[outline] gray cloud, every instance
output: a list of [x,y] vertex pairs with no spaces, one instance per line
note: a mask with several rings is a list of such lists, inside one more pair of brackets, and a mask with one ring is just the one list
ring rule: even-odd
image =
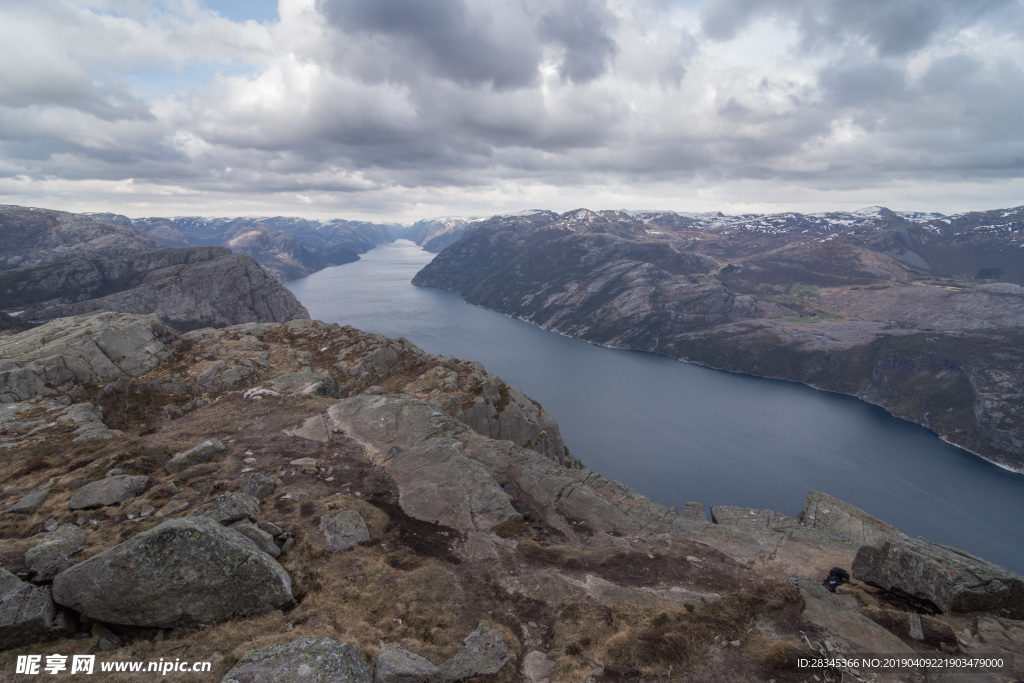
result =
[[[19,5],[14,21],[0,24],[0,193],[23,187],[57,187],[118,202],[135,196],[214,197],[227,203],[331,201],[373,210],[438,203],[474,206],[547,196],[583,206],[603,203],[577,193],[594,191],[649,196],[653,187],[665,188],[664,202],[689,187],[734,188],[780,198],[919,182],[947,188],[970,179],[1023,179],[1024,54],[1018,17],[1006,2],[844,3],[833,0],[709,0],[696,22],[663,0],[598,1],[572,0],[282,0],[280,24],[242,29],[183,4],[138,18],[109,14],[103,0],[83,0],[79,7]],[[232,71],[167,95],[144,94],[137,84],[188,67],[208,74],[230,63]],[[796,31],[775,36],[765,30],[765,21],[784,22]]]
[[843,0],[710,0],[702,10],[702,27],[705,34],[713,40],[733,40],[742,31],[758,21],[769,17],[796,24],[805,48],[834,48],[852,43],[869,47],[882,57],[904,55],[922,48],[945,30],[962,29],[977,23],[999,17],[1004,10],[1020,6],[1016,0]]

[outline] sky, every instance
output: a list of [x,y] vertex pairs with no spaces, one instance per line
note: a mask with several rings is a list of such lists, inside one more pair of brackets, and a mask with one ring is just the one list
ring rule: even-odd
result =
[[947,213],[1024,205],[1024,0],[120,0],[0,0],[0,202],[73,211],[109,211],[133,217],[187,215],[283,215],[407,222],[436,216],[483,215],[526,209],[655,209],[728,213],[845,210],[872,205]]

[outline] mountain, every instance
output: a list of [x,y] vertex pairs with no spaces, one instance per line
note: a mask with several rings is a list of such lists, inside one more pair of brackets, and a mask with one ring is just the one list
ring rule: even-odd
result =
[[131,313],[156,313],[178,329],[259,321],[280,322],[309,316],[292,294],[249,257],[218,247],[163,248],[159,243],[126,226],[101,222],[94,217],[47,210],[0,206],[0,306],[6,310],[0,326],[10,328],[101,310]]
[[[96,668],[122,650],[137,660],[209,662],[208,679],[235,681],[321,680],[550,681],[697,681],[925,680],[914,667],[874,668],[851,661],[880,655],[931,662],[948,656],[982,669],[991,658],[1007,663],[998,672],[971,680],[1018,681],[1024,649],[1024,577],[951,548],[910,537],[852,505],[815,491],[797,515],[726,506],[667,508],[583,467],[563,446],[555,420],[539,405],[476,363],[426,354],[411,343],[321,322],[256,323],[177,334],[154,316],[107,313],[58,320],[0,341],[0,560],[0,664],[13,666],[19,656],[98,653]],[[833,567],[846,568],[853,579],[830,592],[821,584]]]
[[479,222],[417,274],[413,283],[459,291],[468,301],[527,320],[554,331],[604,345],[654,352],[716,368],[802,382],[821,389],[854,395],[925,426],[950,441],[1005,467],[1024,472],[1024,286],[1024,207],[947,216],[897,212],[875,207],[851,213],[744,215],[624,211],[537,212],[527,216],[498,216]]
[[226,246],[234,252],[248,255],[262,265],[281,282],[300,278],[327,267],[357,261],[360,255],[380,244],[394,240],[390,230],[401,226],[338,219],[321,221],[290,217],[252,217],[226,218],[186,217],[133,219],[119,214],[98,213],[90,215],[96,219],[135,229],[167,247],[204,246]]

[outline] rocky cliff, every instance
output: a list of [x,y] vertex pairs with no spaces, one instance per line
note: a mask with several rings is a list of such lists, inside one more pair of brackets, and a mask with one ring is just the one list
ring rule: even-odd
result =
[[17,315],[17,323],[36,323],[65,316],[104,310],[137,313],[154,313],[179,329],[257,321],[285,321],[309,316],[292,294],[249,257],[216,247],[166,249],[128,228],[99,223],[91,218],[58,212],[7,207],[0,211],[3,224],[0,233],[6,241],[8,269],[0,271],[0,306]]
[[948,218],[913,217],[917,222],[883,211],[815,216],[729,217],[577,211],[561,215],[500,216],[483,223],[443,251],[412,280],[415,284],[458,290],[470,302],[519,317],[558,332],[613,347],[649,351],[726,370],[803,382],[819,388],[858,396],[929,428],[952,442],[1013,470],[1024,471],[1024,290],[1012,281],[1021,275],[1014,259],[1024,241],[1024,209]]
[[[0,651],[0,667],[25,654],[95,654],[98,662],[185,659],[212,662],[211,677],[225,681],[282,680],[299,668],[318,680],[695,681],[871,680],[934,681],[921,667],[875,670],[834,661],[810,673],[800,658],[846,659],[871,653],[1004,657],[1024,654],[1024,578],[976,558],[914,538],[824,493],[813,493],[795,519],[772,511],[712,506],[710,523],[700,503],[670,510],[580,466],[562,445],[555,421],[541,407],[475,363],[428,355],[408,342],[305,319],[175,333],[155,317],[104,313],[59,320],[0,341]],[[820,582],[833,566],[852,568],[854,581],[829,594]],[[1024,659],[983,674],[993,681],[1018,681]]]

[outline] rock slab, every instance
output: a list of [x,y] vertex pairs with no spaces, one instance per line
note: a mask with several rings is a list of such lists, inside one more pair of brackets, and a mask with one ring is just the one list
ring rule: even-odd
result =
[[107,478],[85,485],[74,493],[68,503],[68,508],[72,510],[96,508],[118,504],[140,494],[145,490],[149,480],[146,476],[119,475]]
[[217,454],[227,449],[219,439],[214,438],[206,441],[188,450],[175,454],[165,466],[167,473],[176,473],[194,465],[209,462]]
[[372,683],[373,679],[370,668],[363,662],[359,648],[325,638],[300,638],[286,645],[273,645],[248,653],[226,674],[220,683]]
[[918,538],[903,537],[861,547],[854,560],[852,569],[854,578],[887,590],[931,604],[942,612],[1003,611],[1012,619],[1024,619],[1024,577],[962,551]]
[[44,489],[28,494],[3,510],[4,513],[10,513],[26,515],[32,514],[42,505],[49,493],[49,489]]
[[180,625],[218,623],[229,619],[268,612],[290,605],[293,601],[291,580],[285,569],[244,536],[210,519],[191,517],[171,520],[68,569],[54,579],[53,589],[54,601],[93,619],[108,623],[147,627],[170,627]]
[[440,669],[425,658],[391,644],[384,644],[380,649],[374,666],[374,683],[418,683],[440,681]]

